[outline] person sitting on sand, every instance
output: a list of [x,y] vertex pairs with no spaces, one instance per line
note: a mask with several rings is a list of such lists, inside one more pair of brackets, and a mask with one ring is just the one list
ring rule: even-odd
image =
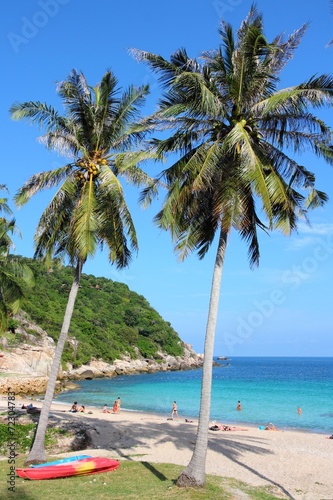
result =
[[107,408],[107,404],[105,404],[102,410],[103,413],[111,413],[109,409]]
[[83,404],[78,410],[78,412],[85,412],[85,407]]
[[78,405],[77,401],[75,401],[72,406],[70,410],[68,411],[73,412],[78,412]]
[[30,403],[30,404],[26,406],[26,405],[23,404],[21,407],[21,409],[30,409],[34,408],[33,404]]
[[273,425],[275,424],[269,423],[265,426],[264,430],[271,430],[275,431],[279,430]]
[[208,428],[211,430],[216,431],[220,430],[224,430],[223,427],[225,426],[221,425],[215,424],[210,427]]
[[218,425],[216,424],[215,424],[208,429],[216,431],[220,430],[223,431],[231,431],[242,430],[246,430],[248,429],[239,428],[235,426],[231,426],[223,424]]
[[30,404],[26,406],[24,405],[22,405],[21,409],[26,409],[28,414],[39,414],[41,411],[42,410],[36,407],[31,403]]
[[39,414],[41,411],[42,410],[36,407],[32,404],[31,403],[25,408],[27,409],[27,413],[32,414]]

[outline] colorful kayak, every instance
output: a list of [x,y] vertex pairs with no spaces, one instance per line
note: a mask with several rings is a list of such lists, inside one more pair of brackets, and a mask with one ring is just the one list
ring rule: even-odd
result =
[[42,463],[40,464],[33,464],[29,466],[32,468],[38,468],[43,467],[56,465],[60,465],[65,463],[72,462],[88,458],[93,458],[92,456],[88,455],[76,455],[78,456],[74,456],[68,457],[54,461]]
[[117,469],[119,465],[118,461],[112,459],[101,457],[96,457],[92,458],[88,458],[72,462],[57,465],[40,467],[38,468],[17,468],[16,473],[19,477],[34,480],[42,480],[84,475],[107,472]]

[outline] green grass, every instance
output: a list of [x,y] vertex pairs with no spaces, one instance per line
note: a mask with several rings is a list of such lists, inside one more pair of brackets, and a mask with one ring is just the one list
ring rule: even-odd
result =
[[[36,423],[22,424],[17,423],[15,426],[15,442],[16,452],[23,453],[27,452],[31,447],[36,427]],[[59,436],[66,435],[70,436],[71,434],[61,429],[49,427],[46,433],[45,443],[46,449],[50,449],[57,444],[58,438]],[[6,456],[8,446],[7,446],[13,437],[10,435],[8,425],[0,422],[0,453]]]
[[[80,500],[147,500],[179,499],[184,500],[235,500],[239,498],[261,500],[272,500],[280,498],[271,494],[269,488],[259,487],[255,488],[236,480],[228,478],[222,478],[215,476],[207,476],[205,487],[196,489],[192,488],[178,488],[175,483],[184,467],[168,464],[157,464],[146,462],[121,461],[119,468],[115,471],[101,474],[43,481],[30,481],[16,477],[15,492],[7,491],[6,476],[9,471],[9,463],[5,460],[0,463],[0,499],[5,500],[57,500],[61,499]],[[26,457],[20,456],[16,461],[16,467],[22,467]]]

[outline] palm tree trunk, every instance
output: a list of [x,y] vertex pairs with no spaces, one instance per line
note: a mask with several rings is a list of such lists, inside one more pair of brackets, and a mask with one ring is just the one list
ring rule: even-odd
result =
[[46,460],[45,445],[45,438],[49,413],[53,398],[60,366],[62,354],[67,337],[76,299],[79,287],[82,270],[83,262],[79,260],[75,270],[75,274],[69,295],[63,322],[61,332],[57,343],[51,368],[46,391],[37,429],[32,447],[25,463],[28,464],[44,462]]
[[220,292],[223,265],[227,241],[228,233],[221,229],[216,258],[214,267],[212,283],[204,349],[204,357],[201,392],[200,409],[197,433],[195,447],[192,457],[188,465],[181,474],[177,481],[177,485],[186,487],[191,486],[203,486],[205,482],[205,471],[208,442],[208,432],[210,415],[211,397],[213,357],[215,334]]

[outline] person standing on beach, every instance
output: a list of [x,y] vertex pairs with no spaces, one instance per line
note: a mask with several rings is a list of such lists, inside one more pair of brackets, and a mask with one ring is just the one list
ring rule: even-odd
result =
[[240,401],[238,401],[237,408],[238,411],[241,411],[242,409]]
[[121,404],[121,400],[119,396],[118,397],[116,401],[117,401],[117,413],[121,412],[120,411]]
[[179,418],[178,413],[177,405],[176,401],[173,402],[172,411],[171,418],[173,418],[174,414],[175,414],[177,418]]

